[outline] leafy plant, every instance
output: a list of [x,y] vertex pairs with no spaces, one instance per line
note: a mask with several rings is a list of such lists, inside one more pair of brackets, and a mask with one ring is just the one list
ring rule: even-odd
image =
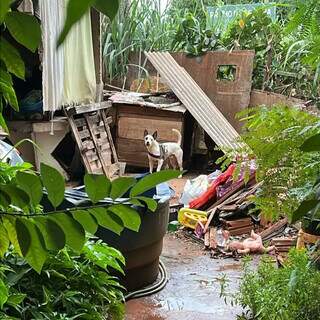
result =
[[[105,227],[119,235],[125,227],[138,232],[140,224],[140,216],[136,210],[137,206],[147,206],[151,211],[155,211],[157,204],[155,200],[143,197],[143,192],[152,188],[158,184],[174,177],[179,177],[180,171],[165,171],[148,176],[137,182],[133,177],[121,177],[111,182],[107,178],[97,175],[85,175],[85,182],[86,191],[92,203],[85,207],[77,207],[66,209],[58,209],[64,199],[65,184],[63,178],[57,170],[42,163],[40,175],[36,175],[33,171],[24,167],[16,167],[14,172],[10,172],[11,176],[0,183],[0,231],[1,238],[0,255],[4,256],[11,243],[16,253],[25,258],[33,269],[40,273],[50,250],[59,250],[67,246],[80,253],[85,241],[85,231],[94,234],[99,226]],[[41,201],[43,197],[43,186],[54,209],[50,212],[43,212]],[[112,202],[112,200],[122,196],[131,188],[129,198],[123,202]],[[110,204],[97,204],[97,202],[108,197],[112,198]],[[0,163],[0,167],[9,170],[7,164]]]
[[190,12],[187,12],[180,22],[177,26],[176,32],[175,36],[173,40],[172,51],[182,51],[186,53],[191,55],[198,56],[208,51],[212,51],[220,47],[218,40],[218,35],[215,34],[215,27],[211,25],[211,28],[204,28],[200,20]]
[[[319,132],[318,119],[310,114],[295,108],[282,106],[274,106],[272,107],[259,107],[251,109],[242,113],[243,118],[246,122],[241,138],[246,143],[248,147],[237,151],[241,154],[244,154],[246,159],[250,159],[255,158],[257,168],[256,175],[257,181],[264,181],[260,191],[253,199],[256,206],[265,215],[271,218],[277,218],[280,214],[285,214],[290,217],[301,201],[311,196],[312,192],[312,187],[316,180],[319,174],[319,164],[320,152],[309,153],[305,153],[299,148],[306,139]],[[230,154],[228,159],[233,159],[235,154]],[[239,169],[241,165],[239,162]]]
[[19,319],[23,320],[32,319],[102,319],[122,319],[124,312],[122,287],[118,284],[118,279],[110,275],[110,271],[115,270],[123,274],[124,259],[120,252],[99,241],[88,240],[79,254],[68,247],[56,253],[49,253],[48,257],[40,274],[36,273],[33,269],[29,267],[26,261],[12,252],[6,253],[0,264],[0,285],[1,289],[0,300],[0,319]]
[[[310,261],[308,256],[305,251],[292,250],[289,254],[288,259],[282,268],[277,268],[271,257],[263,257],[257,269],[253,268],[249,257],[244,264],[244,274],[241,281],[239,292],[233,295],[229,296],[233,302],[248,310],[246,318],[261,320],[317,320],[320,316],[320,292],[318,289],[320,278],[320,273]],[[224,287],[223,296],[227,296]]]
[[[302,219],[304,217],[310,218],[311,223],[316,219],[320,219],[320,181],[319,176],[317,180],[313,187],[311,195],[313,195],[309,199],[305,199],[293,213],[292,218],[292,223]],[[316,152],[320,152],[320,134],[315,134],[307,139],[302,145],[300,149],[304,152],[312,153]],[[318,230],[320,227],[320,222],[318,225]],[[319,123],[315,124],[318,128]]]

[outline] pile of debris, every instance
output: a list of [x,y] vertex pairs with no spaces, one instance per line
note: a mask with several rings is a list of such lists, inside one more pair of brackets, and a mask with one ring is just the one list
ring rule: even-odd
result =
[[[205,249],[210,250],[212,258],[231,257],[237,258],[240,254],[273,252],[278,254],[285,255],[290,249],[296,245],[297,233],[296,229],[288,226],[288,219],[282,219],[276,223],[267,222],[261,219],[261,213],[256,210],[252,200],[262,184],[255,181],[255,173],[254,166],[251,168],[249,177],[246,182],[244,175],[240,174],[239,178],[234,181],[233,174],[235,170],[235,166],[233,163],[224,173],[220,173],[208,186],[208,189],[194,199],[190,199],[189,205],[181,209],[178,216],[180,222],[189,235],[192,229],[192,237],[197,239],[203,243]],[[194,182],[190,181],[186,183],[188,191]]]

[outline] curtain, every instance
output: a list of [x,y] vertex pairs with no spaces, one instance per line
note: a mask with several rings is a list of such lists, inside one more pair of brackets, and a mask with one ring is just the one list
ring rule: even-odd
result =
[[64,23],[65,13],[65,0],[40,0],[40,13],[42,33],[42,45],[43,49],[42,64],[42,77],[43,99],[43,111],[51,111],[53,112],[61,107],[64,82],[64,65],[65,61],[64,56],[64,49],[62,45],[56,50],[56,43],[59,35]]
[[96,80],[94,59],[92,38],[91,19],[90,12],[87,12],[78,23],[74,25],[67,37],[64,44],[64,57],[65,61],[64,68],[64,84],[63,99],[62,103],[65,105],[75,105],[83,103],[90,103],[95,102],[96,94]]
[[40,13],[42,29],[42,34],[43,56],[42,60],[43,72],[42,84],[43,90],[43,110],[53,112],[61,108],[62,105],[74,105],[95,102],[96,94],[96,81],[92,37],[90,12],[87,12],[78,23],[73,26],[64,43],[57,50],[56,42],[64,24],[67,0],[39,0],[40,4]]

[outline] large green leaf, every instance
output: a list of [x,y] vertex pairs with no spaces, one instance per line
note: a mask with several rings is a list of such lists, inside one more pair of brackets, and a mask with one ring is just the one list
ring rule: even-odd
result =
[[145,192],[155,187],[159,184],[179,177],[181,174],[181,172],[177,170],[163,170],[165,171],[161,171],[150,174],[144,177],[140,180],[137,183],[131,190],[130,195],[130,197],[134,197],[144,193]]
[[319,204],[319,200],[315,200],[306,200],[301,203],[297,210],[296,210],[292,213],[291,222],[294,223],[300,220],[310,211],[314,209]]
[[93,203],[97,203],[98,201],[103,199],[109,196],[111,187],[111,183],[109,179],[107,179],[104,175],[86,174],[84,178],[85,188],[86,191],[89,197]]
[[25,191],[26,191],[30,198],[31,202],[34,206],[37,206],[40,202],[42,198],[43,194],[42,186],[40,178],[36,175],[35,174],[21,171],[19,171],[16,176],[17,182],[20,187]]
[[12,36],[16,39],[15,40],[33,52],[38,48],[41,38],[41,30],[40,26],[36,17],[34,16],[19,12],[13,11],[6,14],[5,23]]
[[28,295],[24,294],[17,293],[15,294],[10,294],[6,302],[9,306],[10,305],[15,308],[16,306],[17,308],[19,304],[21,304],[26,297]]
[[46,217],[35,217],[34,220],[39,228],[43,236],[45,243],[46,248],[49,250],[59,250],[63,248],[64,248],[66,241],[66,236],[63,230],[59,225],[58,223],[53,220]]
[[83,227],[86,231],[94,235],[96,233],[98,226],[96,219],[91,215],[89,211],[82,210],[72,211],[73,218],[79,222]]
[[0,11],[0,24],[2,24],[2,21],[3,23],[5,17],[9,10],[11,2],[11,0],[1,0]]
[[130,199],[130,201],[135,199],[139,201],[140,202],[145,203],[147,207],[150,211],[155,212],[155,211],[157,208],[157,201],[151,198],[146,197],[142,196],[138,196],[140,197],[137,197]]
[[[40,274],[45,261],[47,256],[47,252],[45,248],[45,243],[41,233],[37,226],[30,220],[26,218],[17,219],[16,228],[21,222],[28,231],[31,241],[30,246],[26,254],[22,251],[24,257],[28,263],[36,272]],[[20,245],[21,246],[22,244],[20,240],[20,229],[17,228],[17,233]]]
[[65,181],[63,177],[56,169],[49,166],[43,163],[41,163],[40,167],[41,177],[44,185],[48,193],[48,198],[53,206],[56,208],[57,207],[61,204],[64,198],[65,186]]
[[22,255],[16,231],[15,224],[15,218],[7,216],[3,217],[2,218],[3,224],[7,232],[9,239],[15,250],[21,257]]
[[26,218],[17,218],[16,221],[16,226],[15,224],[16,229],[17,237],[21,251],[23,256],[26,256],[30,248],[31,242],[31,235],[30,235],[28,227],[26,225]]
[[5,208],[8,208],[10,206],[11,202],[10,196],[6,193],[4,192],[0,192],[0,205]]
[[[18,103],[15,91],[13,87],[12,77],[11,76],[9,72],[0,67],[0,92],[2,92],[3,97],[10,106],[16,111],[20,110],[19,109]],[[0,110],[1,113],[3,111],[1,110]]]
[[302,144],[301,149],[302,151],[307,152],[320,151],[320,134],[317,134],[309,138]]
[[121,221],[117,216],[110,212],[109,212],[104,208],[95,208],[89,210],[91,214],[95,217],[99,225],[119,235],[121,235],[120,234],[124,228],[124,227]]
[[[7,126],[6,122],[1,111],[0,112],[0,126],[5,132],[9,132],[9,130]],[[2,102],[2,101],[0,101],[0,105]],[[0,100],[1,100],[1,96],[0,95]]]
[[30,199],[28,195],[25,191],[20,188],[13,185],[7,184],[5,185],[0,185],[0,192],[4,192],[5,193],[9,196],[11,200],[11,204],[12,204],[20,208],[24,208],[29,205],[30,201]]
[[136,179],[132,177],[120,177],[111,182],[113,183],[112,184],[110,196],[112,199],[116,199],[121,197],[136,183]]
[[4,226],[3,225],[1,219],[0,221],[0,257],[2,258],[7,251],[10,243],[9,240],[7,232]]
[[62,31],[59,37],[57,45],[60,46],[65,39],[70,30],[75,23],[81,19],[84,14],[88,11],[90,7],[94,2],[96,0],[69,0],[68,3],[65,23]]
[[94,7],[95,8],[102,13],[107,16],[112,20],[115,16],[116,15],[119,8],[119,0],[95,0]]
[[25,74],[25,66],[23,61],[17,49],[13,46],[3,37],[1,37],[0,40],[0,60],[2,60],[5,64],[9,72],[14,74],[15,75],[19,78],[24,80]]
[[62,229],[66,237],[66,244],[70,246],[73,249],[78,252],[81,250],[85,242],[85,232],[81,224],[72,218],[66,213],[56,213],[58,214],[54,214],[50,215],[49,219],[53,219]]
[[139,213],[128,205],[119,204],[108,207],[108,210],[118,216],[122,221],[124,226],[129,229],[135,231],[139,231],[141,220]]
[[9,290],[5,283],[4,283],[2,279],[0,279],[0,309],[3,309],[3,307],[7,300],[9,295]]

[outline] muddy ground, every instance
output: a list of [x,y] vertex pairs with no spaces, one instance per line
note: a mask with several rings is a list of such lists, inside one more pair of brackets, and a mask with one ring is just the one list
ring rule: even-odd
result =
[[241,262],[230,259],[223,259],[217,260],[210,258],[209,254],[205,254],[202,246],[182,236],[177,237],[174,233],[168,233],[164,239],[164,246],[161,258],[165,265],[169,275],[169,280],[165,288],[160,292],[151,296],[129,301],[126,306],[126,320],[160,320],[164,319],[173,320],[211,320],[215,319],[224,320],[231,320],[236,319],[237,313],[241,313],[241,309],[237,307],[233,307],[224,303],[224,300],[219,297],[220,289],[218,278],[220,278],[222,274],[226,274],[231,281],[230,290],[235,291],[239,282],[241,274]]

